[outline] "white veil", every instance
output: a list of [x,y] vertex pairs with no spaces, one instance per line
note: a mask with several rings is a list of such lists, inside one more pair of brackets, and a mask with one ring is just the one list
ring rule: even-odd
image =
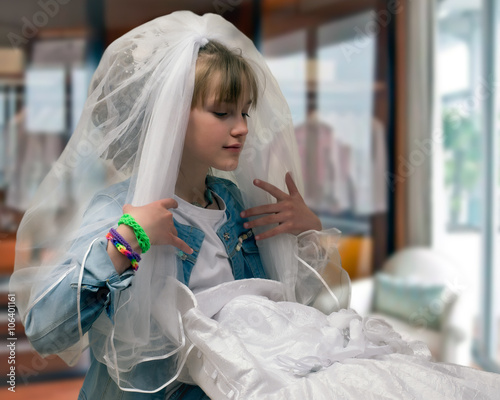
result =
[[[80,121],[66,148],[40,187],[19,228],[17,243],[15,271],[11,280],[11,288],[16,294],[17,305],[23,322],[32,306],[69,272],[81,266],[91,242],[96,238],[102,238],[111,227],[115,226],[120,215],[110,215],[82,227],[84,213],[95,193],[115,183],[129,180],[126,202],[138,206],[163,198],[173,198],[194,86],[195,68],[199,48],[212,39],[240,53],[253,68],[257,78],[259,93],[258,103],[249,120],[249,132],[237,170],[230,172],[214,171],[215,175],[232,180],[240,188],[246,208],[277,201],[270,195],[252,184],[255,177],[267,181],[286,192],[285,173],[290,171],[299,190],[303,193],[300,164],[290,111],[277,83],[254,44],[229,22],[214,14],[199,16],[182,10],[156,19],[136,28],[114,42],[108,47],[94,75]],[[197,303],[191,292],[176,280],[177,269],[176,249],[170,246],[154,246],[143,257],[131,287],[122,291],[116,301],[114,322],[103,312],[76,344],[58,354],[69,364],[74,364],[90,342],[96,358],[106,365],[111,376],[123,390],[151,392],[159,390],[176,377],[185,357],[185,340],[180,314]],[[300,271],[296,236],[285,234],[259,242],[260,253],[268,277],[282,282],[285,288],[284,298],[293,301],[309,302],[311,295],[306,287],[314,274]],[[340,284],[336,298],[349,298],[348,278],[336,259]],[[314,255],[307,262],[314,265]]]

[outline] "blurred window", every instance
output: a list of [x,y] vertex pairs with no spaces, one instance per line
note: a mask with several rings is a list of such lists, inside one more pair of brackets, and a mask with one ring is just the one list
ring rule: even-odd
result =
[[46,133],[60,134],[66,132],[65,109],[65,69],[61,67],[46,68],[42,67],[31,67],[26,72],[26,100],[27,114],[26,129],[29,134]]
[[441,3],[438,11],[437,58],[437,83],[441,104],[444,139],[444,163],[443,167],[444,179],[444,194],[446,198],[445,208],[448,212],[446,219],[448,231],[464,230],[475,231],[480,230],[481,184],[480,176],[481,168],[481,102],[477,101],[475,91],[480,85],[480,73],[482,66],[480,54],[482,43],[480,31],[481,27],[480,21],[481,15],[479,8],[470,7],[474,1],[465,6],[463,2],[447,0]]
[[[493,52],[484,36],[486,16],[493,15],[492,2],[477,0],[436,0],[438,17],[436,43],[437,56],[436,77],[440,115],[444,139],[435,159],[434,174],[433,212],[434,230],[433,245],[442,251],[454,256],[457,261],[457,270],[461,273],[472,302],[471,307],[474,311],[474,352],[478,365],[489,370],[500,371],[500,341],[498,335],[500,331],[500,276],[494,248],[499,248],[500,230],[487,228],[490,223],[497,223],[494,215],[486,214],[485,205],[492,202],[497,208],[500,200],[493,198],[489,177],[500,175],[493,162],[485,162],[491,143],[500,143],[498,130],[492,128],[495,124],[494,119],[500,116],[498,105],[492,116],[488,109],[494,90],[484,77],[486,69],[500,51],[500,40],[496,40]],[[494,149],[498,160],[500,148]],[[497,15],[496,26],[500,22]],[[500,186],[498,180],[493,185]],[[497,69],[496,80],[500,74]],[[500,120],[495,125],[500,126]]]
[[266,61],[273,74],[276,78],[290,108],[294,125],[300,124],[304,122],[306,117],[306,67],[307,60],[306,51],[306,34],[305,30],[301,30],[285,35],[270,40],[264,41],[263,48],[263,52],[266,56]]

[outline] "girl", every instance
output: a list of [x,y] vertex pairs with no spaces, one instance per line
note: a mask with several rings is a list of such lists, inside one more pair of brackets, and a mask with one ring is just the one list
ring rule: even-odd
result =
[[[459,366],[429,363],[425,346],[406,342],[383,321],[363,318],[347,308],[349,301],[349,279],[340,266],[336,251],[323,242],[320,220],[306,207],[301,196],[300,167],[289,110],[276,83],[253,43],[220,16],[177,12],[140,26],[113,43],[106,51],[95,74],[81,119],[63,154],[41,186],[19,229],[15,270],[11,282],[26,332],[34,348],[43,355],[56,353],[73,365],[87,346],[91,349],[91,363],[79,399],[245,399],[418,398],[495,398],[500,390],[499,377]],[[336,290],[329,289],[318,273],[330,258],[330,273],[337,271]],[[323,308],[322,313],[308,304]]]
[[[11,280],[28,338],[41,355],[57,353],[71,365],[77,361],[83,349],[91,347],[91,363],[79,399],[196,399],[207,398],[198,386],[182,384],[176,380],[187,356],[185,333],[179,316],[195,304],[193,294],[225,282],[247,278],[272,278],[286,283],[284,298],[310,303],[317,297],[318,286],[312,283],[315,274],[299,273],[296,259],[297,235],[302,233],[300,245],[308,250],[307,260],[320,270],[328,261],[315,232],[322,229],[319,219],[307,208],[300,194],[299,164],[289,110],[277,85],[253,44],[230,24],[217,15],[197,16],[189,12],[177,12],[140,26],[116,41],[107,49],[94,76],[81,119],[67,147],[40,188],[19,229],[15,272]],[[339,267],[339,276],[347,277]]]

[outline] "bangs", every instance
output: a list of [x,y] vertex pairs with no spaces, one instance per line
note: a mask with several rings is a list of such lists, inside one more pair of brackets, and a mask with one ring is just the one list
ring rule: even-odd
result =
[[215,94],[215,100],[220,103],[227,103],[236,104],[244,96],[248,96],[252,102],[252,107],[256,106],[258,94],[257,84],[253,70],[251,68],[241,55],[235,54],[219,43],[211,41],[201,48],[197,62],[195,76],[195,85],[191,107],[204,106],[208,97]]

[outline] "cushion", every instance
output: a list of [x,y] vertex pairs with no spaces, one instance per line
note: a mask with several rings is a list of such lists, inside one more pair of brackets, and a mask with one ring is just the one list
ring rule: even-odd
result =
[[443,317],[446,313],[451,305],[456,299],[456,295],[448,288],[446,284],[427,284],[420,282],[395,277],[385,273],[377,273],[375,277],[374,300],[374,311],[392,316],[401,319],[416,328],[424,328],[436,330],[440,330]]
[[424,342],[430,350],[433,360],[438,361],[443,361],[443,338],[442,333],[434,330],[426,329],[421,329],[417,327],[412,327],[406,322],[398,318],[392,317],[385,314],[371,313],[369,317],[380,318],[387,322],[395,331],[401,335],[402,339],[408,342],[414,341],[416,340]]

